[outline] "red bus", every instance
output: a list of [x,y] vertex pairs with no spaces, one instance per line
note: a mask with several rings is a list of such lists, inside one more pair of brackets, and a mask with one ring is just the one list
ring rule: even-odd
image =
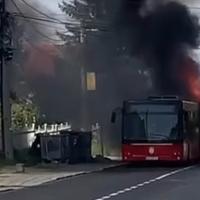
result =
[[181,100],[176,97],[150,97],[149,99],[140,101],[129,100],[123,103],[123,107],[114,111],[112,115],[112,122],[116,122],[116,116],[119,111],[122,115],[122,157],[124,161],[145,161],[149,160],[170,161],[190,161],[200,159],[200,119],[199,104],[195,102]]

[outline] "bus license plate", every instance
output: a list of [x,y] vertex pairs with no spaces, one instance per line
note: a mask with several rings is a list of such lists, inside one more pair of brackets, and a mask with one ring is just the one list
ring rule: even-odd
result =
[[147,159],[145,160],[158,160],[160,158],[156,157],[153,157],[149,156],[145,158]]

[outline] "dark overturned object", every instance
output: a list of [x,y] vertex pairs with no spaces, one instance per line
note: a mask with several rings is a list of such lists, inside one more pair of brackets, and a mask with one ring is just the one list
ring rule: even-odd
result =
[[38,134],[36,134],[36,138],[33,143],[29,151],[30,156],[33,158],[36,163],[40,162],[41,160],[41,150],[40,139],[40,135]]
[[75,131],[65,131],[61,132],[61,135],[64,135],[68,137],[69,139],[69,158],[68,160],[69,164],[73,164],[81,162],[91,162],[92,160],[91,152],[92,140],[92,134],[91,132]]
[[63,162],[67,162],[70,164],[80,163],[85,162],[90,162],[92,161],[91,150],[91,146],[92,136],[91,132],[66,131],[60,131],[62,132],[58,135],[49,135],[51,134],[40,135],[41,155],[41,159],[44,161],[48,162],[55,161]]

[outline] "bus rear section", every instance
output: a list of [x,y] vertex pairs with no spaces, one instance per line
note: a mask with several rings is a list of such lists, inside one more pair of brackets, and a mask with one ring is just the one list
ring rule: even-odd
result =
[[122,156],[124,161],[187,161],[200,159],[200,145],[199,122],[199,105],[196,103],[183,101],[176,99],[150,99],[145,101],[128,101],[124,102],[122,110]]

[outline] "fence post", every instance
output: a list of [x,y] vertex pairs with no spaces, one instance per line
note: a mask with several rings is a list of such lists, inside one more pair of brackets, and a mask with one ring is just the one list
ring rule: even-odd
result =
[[96,124],[96,128],[98,136],[99,134],[100,140],[101,151],[102,157],[106,156],[104,154],[104,147],[103,134],[101,130],[101,128],[97,122]]
[[47,123],[45,123],[44,126],[44,132],[47,133]]

